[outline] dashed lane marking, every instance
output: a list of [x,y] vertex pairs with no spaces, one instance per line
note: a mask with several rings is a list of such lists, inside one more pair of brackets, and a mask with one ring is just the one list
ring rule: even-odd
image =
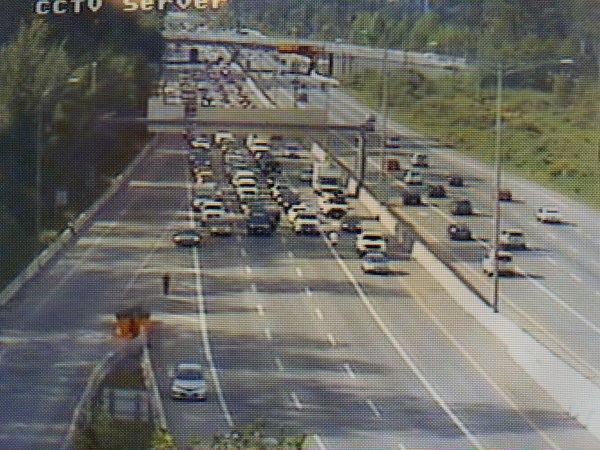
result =
[[290,395],[294,404],[294,407],[295,405],[296,409],[301,410],[303,407],[302,403],[300,402],[298,397],[296,393],[294,392],[293,391]]
[[275,357],[275,362],[276,366],[279,371],[284,371],[284,367],[282,362],[280,358],[279,357]]
[[347,363],[344,364],[344,369],[349,376],[353,379],[356,379],[356,376],[350,365]]
[[315,308],[315,310],[314,310],[316,315],[318,319],[322,321],[323,319],[323,315],[320,309],[319,308]]
[[266,337],[268,340],[272,340],[273,338],[271,332],[269,328],[265,328],[264,331],[264,333]]
[[367,399],[366,402],[369,407],[375,416],[379,419],[381,418],[381,414],[373,402],[369,399]]
[[328,333],[327,335],[327,339],[331,346],[334,347],[338,344],[337,343],[334,337],[331,333]]
[[296,273],[298,276],[299,277],[303,277],[303,273],[301,269],[298,267],[295,268]]

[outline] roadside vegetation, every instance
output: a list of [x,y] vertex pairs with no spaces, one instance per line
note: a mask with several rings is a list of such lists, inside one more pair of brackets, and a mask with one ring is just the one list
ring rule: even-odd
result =
[[[159,17],[147,14],[139,18],[131,18],[106,5],[101,13],[41,18],[35,17],[22,1],[6,0],[11,13],[0,20],[0,287],[6,283],[31,260],[44,244],[66,226],[67,222],[93,202],[137,152],[147,137],[143,129],[111,127],[102,124],[102,118],[108,115],[142,114],[158,72],[157,64],[162,54]],[[40,237],[35,235],[36,174],[36,145],[38,134],[41,151],[41,192],[42,216]]]
[[[600,208],[600,120],[600,89],[594,80],[582,79],[574,81],[563,75],[549,74],[544,81],[545,89],[509,86],[504,90],[502,114],[502,151],[504,167],[512,171]],[[493,74],[477,73],[434,75],[414,69],[405,71],[389,71],[389,109],[390,119],[409,126],[427,137],[434,138],[471,156],[491,162],[494,157],[495,137],[496,94]],[[352,75],[345,83],[346,89],[364,103],[379,110],[382,79],[378,70],[366,70]]]

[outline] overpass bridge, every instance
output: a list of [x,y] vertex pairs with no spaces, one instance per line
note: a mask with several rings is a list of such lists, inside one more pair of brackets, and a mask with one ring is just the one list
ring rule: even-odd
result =
[[392,49],[385,49],[342,43],[281,37],[269,37],[265,36],[240,34],[230,30],[221,31],[204,29],[194,31],[180,31],[166,30],[163,34],[166,40],[174,43],[184,48],[192,48],[196,45],[213,45],[234,46],[277,51],[281,53],[294,53],[311,57],[315,61],[325,58],[329,60],[329,75],[336,76],[349,70],[358,61],[365,62],[380,63],[386,60],[389,67],[397,67],[409,65],[415,65],[448,70],[463,70],[467,68],[465,59],[430,53],[422,53]]

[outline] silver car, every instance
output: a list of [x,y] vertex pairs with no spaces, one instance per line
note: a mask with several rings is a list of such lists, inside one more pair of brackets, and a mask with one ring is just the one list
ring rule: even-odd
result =
[[381,252],[370,252],[363,257],[361,261],[361,267],[362,271],[366,273],[383,274],[389,274],[391,271],[391,267],[389,259]]
[[180,363],[177,367],[171,383],[170,394],[173,399],[206,400],[207,392],[207,385],[203,375],[202,367],[198,364],[188,363]]

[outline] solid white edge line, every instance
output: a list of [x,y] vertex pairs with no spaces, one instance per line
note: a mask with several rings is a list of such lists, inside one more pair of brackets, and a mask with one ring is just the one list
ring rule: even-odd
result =
[[334,337],[331,333],[328,333],[327,335],[327,339],[332,347],[334,347],[338,344],[337,343]]
[[323,320],[323,316],[322,312],[319,308],[315,308],[314,310],[316,315],[318,319],[322,321]]
[[284,371],[284,367],[282,362],[280,358],[279,357],[275,357],[275,363],[279,371]]
[[448,416],[474,447],[482,450],[484,448],[477,438],[472,434],[450,408],[442,398],[428,381],[423,374],[386,326],[371,304],[366,295],[347,266],[324,236],[322,237],[334,257],[354,287],[359,297],[375,321],[382,332],[400,356],[430,395]]
[[352,379],[356,379],[356,376],[350,365],[347,363],[346,362],[343,366],[346,372]]
[[[233,427],[234,423],[224,397],[213,358],[208,335],[208,329],[205,308],[205,301],[203,293],[203,288],[201,278],[198,247],[194,246],[192,250],[193,259],[195,271],[195,275],[196,297],[198,305],[198,309],[197,314],[199,318],[205,356],[209,366],[221,408],[225,417],[227,423],[229,427]],[[189,219],[191,228],[195,228],[194,213],[190,206],[189,212],[190,214]],[[189,200],[191,205],[192,199],[192,191],[190,187],[188,191]]]
[[266,337],[268,340],[272,340],[273,338],[271,332],[269,328],[265,328],[264,331],[264,333]]

